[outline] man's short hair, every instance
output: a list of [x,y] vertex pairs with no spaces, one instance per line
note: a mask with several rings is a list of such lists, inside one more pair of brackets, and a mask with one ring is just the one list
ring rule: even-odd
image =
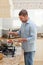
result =
[[27,10],[22,9],[19,13],[19,16],[22,16],[20,15],[24,16],[28,15],[28,14]]

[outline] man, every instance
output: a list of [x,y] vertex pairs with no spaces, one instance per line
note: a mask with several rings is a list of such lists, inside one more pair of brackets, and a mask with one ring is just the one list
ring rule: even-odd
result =
[[28,14],[26,10],[21,10],[19,13],[19,17],[22,23],[21,27],[18,32],[11,32],[8,34],[20,35],[21,38],[17,40],[19,41],[17,42],[21,42],[22,43],[22,47],[24,51],[24,57],[25,65],[33,65],[34,57],[36,49],[36,45],[35,42],[36,44],[36,39],[37,35],[36,28],[35,24],[29,19]]

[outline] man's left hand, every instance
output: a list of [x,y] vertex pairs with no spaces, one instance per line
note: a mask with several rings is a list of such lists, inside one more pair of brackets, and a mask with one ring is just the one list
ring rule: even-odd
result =
[[19,37],[18,42],[27,42],[27,39],[25,38],[20,38]]

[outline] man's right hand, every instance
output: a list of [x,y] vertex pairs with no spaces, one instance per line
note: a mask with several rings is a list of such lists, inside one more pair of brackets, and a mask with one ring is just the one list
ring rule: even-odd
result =
[[18,35],[18,33],[16,32],[10,32],[7,34],[14,35]]
[[7,34],[12,34],[10,35],[14,34],[14,32],[10,32]]

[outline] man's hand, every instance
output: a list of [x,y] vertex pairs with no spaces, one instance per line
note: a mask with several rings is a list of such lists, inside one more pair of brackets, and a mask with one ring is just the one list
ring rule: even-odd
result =
[[14,32],[10,32],[7,34],[12,34],[10,35],[14,34]]
[[17,37],[18,33],[16,32],[9,32],[8,34],[12,35],[16,35]]
[[18,41],[19,42],[23,43],[21,42],[27,42],[27,39],[25,38],[19,38]]

